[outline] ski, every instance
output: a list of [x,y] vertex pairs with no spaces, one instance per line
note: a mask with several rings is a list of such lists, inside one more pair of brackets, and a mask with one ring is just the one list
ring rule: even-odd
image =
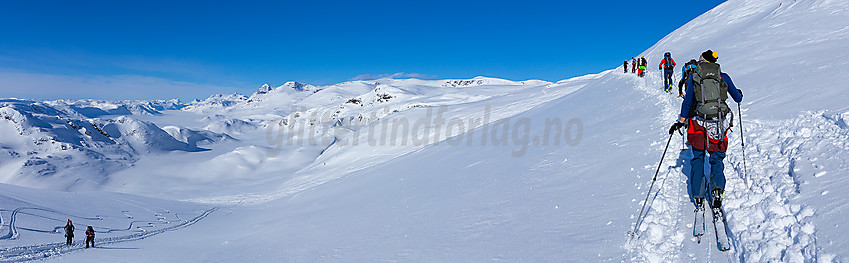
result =
[[697,238],[697,243],[701,243],[701,238],[704,234],[705,232],[704,217],[704,212],[705,212],[703,207],[699,207],[694,211],[695,213],[695,219],[693,227],[693,236]]
[[730,250],[731,246],[730,241],[725,223],[724,213],[721,208],[712,208],[713,216],[713,220],[717,243],[717,248],[721,251],[726,251]]

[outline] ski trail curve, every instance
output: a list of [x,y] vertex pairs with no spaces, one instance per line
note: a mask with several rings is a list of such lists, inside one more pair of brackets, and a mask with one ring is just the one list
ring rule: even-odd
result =
[[44,217],[39,215],[25,212],[22,211],[29,210],[42,211],[61,215],[72,218],[78,219],[82,219],[94,221],[100,220],[104,219],[100,216],[90,217],[83,217],[74,215],[51,209],[42,208],[36,207],[18,207],[11,211],[10,216],[7,234],[0,236],[0,240],[13,240],[19,237],[18,229],[16,225],[17,218],[18,214],[24,214],[42,217]]
[[18,208],[11,211],[9,221],[7,234],[0,236],[0,240],[14,239],[18,238],[19,235],[15,226],[15,219],[20,209],[21,208]]

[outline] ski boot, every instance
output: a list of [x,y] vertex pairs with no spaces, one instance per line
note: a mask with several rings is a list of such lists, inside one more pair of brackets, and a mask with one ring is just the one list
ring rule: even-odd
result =
[[705,210],[704,203],[704,198],[694,198],[696,208],[695,208],[694,212],[699,213],[700,211],[703,215]]
[[704,216],[705,212],[704,203],[704,198],[694,198],[695,203],[696,207],[694,211],[695,217],[693,228],[693,236],[697,238],[697,242],[700,243],[701,239],[705,232],[705,223]]
[[712,208],[720,208],[722,203],[722,198],[723,190],[718,188],[711,191],[712,202],[711,205]]

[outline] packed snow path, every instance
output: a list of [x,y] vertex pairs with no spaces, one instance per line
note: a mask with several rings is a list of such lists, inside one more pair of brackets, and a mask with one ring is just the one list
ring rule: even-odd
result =
[[[756,262],[779,261],[791,262],[832,261],[834,256],[818,246],[815,224],[809,219],[817,210],[796,201],[801,185],[799,160],[816,163],[820,158],[832,159],[849,154],[849,136],[843,115],[832,116],[822,112],[806,114],[790,120],[778,121],[750,120],[743,115],[746,140],[747,166],[751,188],[747,189],[743,177],[743,161],[737,120],[730,136],[728,155],[725,160],[726,190],[723,206],[726,213],[733,249],[724,253],[717,250],[715,235],[710,222],[710,212],[706,213],[706,233],[700,245],[692,235],[694,205],[688,192],[689,159],[693,156],[689,149],[682,151],[682,135],[675,134],[653,191],[649,196],[647,212],[638,229],[636,238],[627,245],[633,261],[664,262],[670,261],[683,262],[703,261]],[[630,78],[637,89],[646,93],[645,100],[653,102],[661,110],[650,130],[658,132],[658,140],[652,144],[659,160],[664,145],[667,128],[677,117],[682,100],[675,95],[662,92],[662,75],[650,71],[645,78],[622,74],[622,78]],[[637,186],[645,195],[651,178],[646,184]],[[655,171],[656,161],[643,167]],[[814,177],[826,175],[826,171],[815,171]],[[749,105],[744,97],[743,108],[744,112]],[[829,156],[818,156],[823,153],[836,153]],[[813,169],[823,169],[815,164]]]

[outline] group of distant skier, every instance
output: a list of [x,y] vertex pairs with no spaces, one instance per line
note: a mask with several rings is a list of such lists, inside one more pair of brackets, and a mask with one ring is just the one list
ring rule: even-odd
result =
[[[671,56],[671,52],[666,52],[658,67],[659,70],[663,69],[664,75],[664,90],[667,92],[671,92],[673,85],[673,79],[674,69],[677,64]],[[643,55],[638,59],[632,56],[630,65],[631,73],[636,74],[640,77],[644,77],[647,65],[647,61]],[[682,73],[686,74],[688,69],[691,69],[695,66],[687,68],[688,66],[695,65],[696,61],[693,59],[686,65]],[[684,75],[679,83],[679,96],[683,97],[682,86],[684,85],[683,80],[687,77]],[[623,63],[623,72],[628,74],[629,63],[626,59]]]
[[[66,224],[63,228],[65,232],[66,241],[66,245],[73,245],[73,241],[74,233],[75,228],[71,220],[69,219]],[[89,248],[89,243],[94,248],[94,242],[95,232],[92,226],[88,226],[85,232],[86,237],[85,241],[86,243],[86,248]]]
[[[700,54],[699,60],[692,59],[683,66],[681,79],[678,83],[678,97],[683,98],[678,118],[668,131],[670,138],[676,131],[683,135],[682,128],[686,131],[686,138],[692,152],[689,175],[690,189],[695,206],[696,220],[692,234],[700,239],[704,232],[704,205],[707,200],[714,215],[714,223],[717,234],[717,243],[720,250],[728,250],[730,242],[725,231],[724,216],[721,207],[726,181],[723,162],[728,146],[728,133],[733,125],[733,114],[726,101],[729,94],[738,105],[742,100],[742,91],[736,88],[729,75],[721,72],[717,53],[710,49]],[[664,92],[671,92],[673,85],[673,75],[676,64],[670,52],[666,52],[658,67],[664,74]],[[645,58],[641,56],[639,61],[632,58],[631,73],[637,72],[638,76],[643,77],[645,66]],[[709,172],[707,177],[705,171],[705,154],[709,155]],[[628,61],[624,62],[625,73],[628,73]]]
[[[636,74],[640,77],[644,77],[647,64],[647,60],[643,57],[642,56],[638,59],[632,57],[631,62],[631,72],[632,74]],[[623,62],[624,73],[628,73],[628,62],[627,60]]]

